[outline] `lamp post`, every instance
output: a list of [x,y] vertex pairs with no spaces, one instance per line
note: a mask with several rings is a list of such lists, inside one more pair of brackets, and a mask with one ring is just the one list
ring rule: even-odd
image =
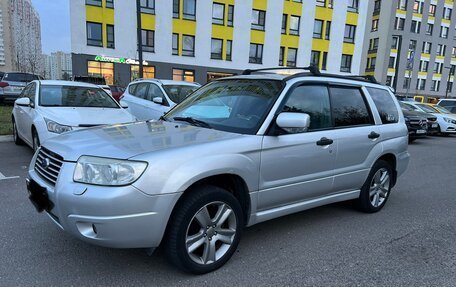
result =
[[402,42],[402,35],[393,35],[394,38],[395,36],[398,40],[398,43],[396,60],[395,67],[395,71],[393,83],[393,87],[395,92],[397,91],[397,84],[399,72],[399,64],[401,52]]
[[142,45],[143,47],[142,38],[142,32],[141,27],[142,29],[141,12],[141,0],[137,0],[136,2],[137,22],[137,43],[138,47],[139,67],[139,78],[143,78],[143,54]]
[[449,89],[451,76],[454,76],[454,72],[455,72],[454,66],[449,66],[451,67],[445,67],[445,69],[449,69],[447,81],[446,85],[445,98],[448,98],[448,94],[450,89]]

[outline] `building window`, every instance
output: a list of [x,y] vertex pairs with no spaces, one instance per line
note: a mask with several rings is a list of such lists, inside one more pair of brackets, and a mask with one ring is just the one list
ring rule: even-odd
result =
[[207,72],[207,82],[211,82],[211,81],[225,77],[233,76],[234,74],[229,73],[215,72]]
[[443,14],[443,18],[447,20],[451,20],[452,9],[447,7],[444,7]]
[[403,89],[409,89],[410,87],[410,78],[406,78],[408,77],[404,78],[403,87]]
[[379,0],[375,0],[374,3],[374,8],[373,15],[379,15],[381,10],[381,1]]
[[260,64],[262,64],[263,44],[256,44],[252,43],[250,44],[249,57],[249,63]]
[[440,56],[445,56],[446,49],[446,45],[440,44],[438,44],[437,47],[437,55]]
[[442,74],[443,64],[444,63],[436,62],[435,61],[434,66],[433,72],[437,74]]
[[434,4],[430,4],[429,9],[429,16],[435,17],[436,9],[436,5]]
[[213,3],[212,18],[212,22],[213,24],[224,25],[225,6],[224,4],[217,3]]
[[228,12],[227,25],[229,26],[233,26],[234,20],[234,6],[232,5],[228,5]]
[[196,0],[183,0],[183,19],[191,20],[195,20],[196,18]]
[[266,12],[261,10],[254,10],[256,9],[252,10],[252,29],[264,31],[265,29],[265,22]]
[[440,35],[441,38],[446,38],[444,39],[448,38],[449,27],[443,26],[441,26]]
[[438,92],[440,87],[440,81],[436,80],[433,80],[432,83],[431,87],[431,91],[433,91]]
[[173,0],[173,18],[180,18],[180,0]]
[[284,66],[284,59],[285,51],[285,47],[280,47],[279,60],[279,66]]
[[153,14],[155,14],[155,0],[141,0],[140,3],[140,9],[142,13]]
[[350,12],[354,12],[356,13],[358,12],[359,4],[359,0],[348,0],[348,9],[346,9]]
[[413,10],[414,13],[423,14],[423,10],[424,2],[418,1],[414,1]]
[[398,37],[393,37],[392,40],[392,44],[391,49],[395,49],[396,50],[398,49],[399,39]]
[[311,55],[310,64],[311,65],[318,67],[319,67],[320,59],[320,53],[322,52],[318,51],[311,51]]
[[422,51],[422,53],[429,54],[431,53],[432,45],[432,43],[430,42],[423,42]]
[[316,6],[322,7],[326,7],[326,0],[316,0]]
[[218,60],[222,59],[222,52],[223,40],[221,39],[216,39],[212,38],[211,41],[211,59],[218,59]]
[[[143,78],[149,79],[150,78],[155,78],[155,67],[153,66],[143,66]],[[139,65],[131,65],[130,68],[131,78],[130,76],[132,82],[133,81],[139,78]]]
[[103,46],[102,29],[102,24],[100,23],[87,22],[87,45],[90,46],[96,46],[101,47]]
[[434,25],[430,23],[427,23],[426,32],[427,35],[432,35],[433,31],[433,29]]
[[113,85],[114,83],[114,64],[112,63],[108,63],[93,61],[88,61],[88,76],[99,77],[103,77],[108,85]]
[[456,47],[453,46],[452,49],[452,58],[456,58]]
[[322,38],[323,24],[323,20],[320,20],[316,19],[314,23],[313,36],[313,38],[317,38],[320,39]]
[[146,30],[142,29],[141,31],[142,39],[142,47],[143,51],[148,52],[154,52],[154,31],[150,30]]
[[430,61],[422,60],[421,59],[419,66],[419,71],[422,72],[428,72],[429,62]]
[[192,70],[178,69],[174,69],[173,67],[173,80],[181,81],[194,82],[195,80],[195,72]]
[[179,53],[179,34],[173,33],[172,38],[172,55],[178,55]]
[[386,85],[392,87],[393,83],[393,77],[391,76],[387,76],[386,83]]
[[420,32],[421,23],[420,21],[412,20],[411,25],[411,27],[410,32],[419,34]]
[[396,17],[395,20],[395,24],[394,26],[396,30],[404,30],[405,20],[404,18]]
[[377,52],[379,43],[379,38],[372,38],[374,39],[370,39],[369,44],[369,48],[368,53],[373,53]]
[[407,2],[409,1],[405,0],[398,0],[397,5],[397,9],[404,10],[408,9],[407,8]]
[[98,7],[102,7],[102,0],[86,0],[86,5],[96,6]]
[[287,67],[296,67],[297,55],[297,49],[295,48],[288,48],[287,57]]
[[331,22],[332,21],[326,21],[325,35],[325,39],[328,40],[330,40],[331,23]]
[[395,57],[391,57],[390,55],[389,61],[388,68],[393,69],[395,68],[395,63],[396,59]]
[[106,26],[107,34],[107,48],[111,48],[114,49],[115,47],[115,40],[114,25],[108,25]]
[[183,41],[182,39],[183,44],[182,53],[183,56],[187,56],[194,57],[195,55],[195,37],[193,36],[187,35],[183,35]]
[[227,61],[231,61],[232,59],[232,40],[227,40],[226,45],[226,59]]
[[288,18],[287,14],[283,14],[282,17],[282,23],[281,32],[282,34],[286,34],[287,32],[287,16]]
[[289,34],[292,35],[299,35],[300,17],[298,16],[292,16],[294,15],[290,16],[290,27]]
[[379,19],[374,19],[373,21],[372,19],[372,24],[371,31],[373,32],[378,31],[378,29]]
[[341,63],[340,72],[347,72],[347,73],[351,72],[352,59],[352,55],[349,55],[343,54]]
[[322,70],[327,70],[327,60],[328,52],[323,52],[322,65]]
[[114,8],[114,0],[106,0],[106,8]]
[[347,24],[345,27],[344,42],[349,43],[354,43],[355,40],[356,26]]

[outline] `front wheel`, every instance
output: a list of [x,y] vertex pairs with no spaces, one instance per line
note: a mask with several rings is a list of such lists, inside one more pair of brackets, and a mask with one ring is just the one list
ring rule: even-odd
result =
[[389,163],[382,160],[380,160],[375,163],[370,172],[368,177],[361,190],[360,196],[357,201],[357,207],[362,211],[369,213],[373,213],[381,210],[386,203],[390,193],[392,185],[392,169]]
[[244,223],[243,222],[242,210],[238,201],[232,194],[225,190],[214,186],[202,186],[196,188],[188,193],[177,205],[168,225],[166,240],[166,251],[170,260],[173,264],[186,271],[196,274],[201,274],[213,271],[224,265],[231,257],[235,251],[238,245]]
[[32,132],[32,137],[33,145],[32,147],[34,152],[36,152],[40,146],[40,142],[38,134],[34,128]]
[[13,139],[15,144],[18,145],[22,145],[24,143],[20,137],[18,133],[16,123],[14,119],[12,121],[13,135]]

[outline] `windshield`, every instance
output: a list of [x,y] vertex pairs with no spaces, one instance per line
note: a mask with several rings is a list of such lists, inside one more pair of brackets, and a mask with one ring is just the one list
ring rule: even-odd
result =
[[3,81],[20,82],[30,82],[34,80],[38,80],[38,78],[36,75],[23,73],[8,73],[4,75],[3,80]]
[[198,86],[182,85],[163,85],[163,87],[170,99],[175,103],[180,103],[189,95],[199,88]]
[[422,110],[428,113],[439,113],[439,111],[432,107],[427,105],[421,104],[417,104]]
[[73,86],[41,86],[40,93],[40,106],[51,107],[87,107],[110,108],[119,108],[115,101],[104,91],[100,88],[81,87]]
[[399,102],[400,105],[403,110],[412,111],[416,110],[416,109],[409,105],[405,104],[401,102]]
[[272,80],[267,80],[235,79],[233,80],[221,80],[210,83],[196,91],[176,107],[166,114],[165,119],[170,121],[176,118],[190,118],[205,122],[212,128],[225,131],[246,134],[255,134],[259,128],[282,89],[283,85],[282,81]]
[[439,112],[445,114],[450,114],[451,112],[447,109],[438,105],[434,105],[433,108],[437,110]]

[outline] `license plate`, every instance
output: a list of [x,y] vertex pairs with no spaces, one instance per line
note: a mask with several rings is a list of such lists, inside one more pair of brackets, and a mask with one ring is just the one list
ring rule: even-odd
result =
[[432,128],[437,128],[438,126],[438,124],[432,124]]
[[424,134],[427,132],[424,130],[417,130],[416,133],[419,134]]
[[27,185],[27,189],[29,193],[29,199],[35,207],[39,213],[45,210],[50,211],[53,207],[53,203],[49,200],[46,188],[42,187],[32,179],[27,179],[26,181]]

